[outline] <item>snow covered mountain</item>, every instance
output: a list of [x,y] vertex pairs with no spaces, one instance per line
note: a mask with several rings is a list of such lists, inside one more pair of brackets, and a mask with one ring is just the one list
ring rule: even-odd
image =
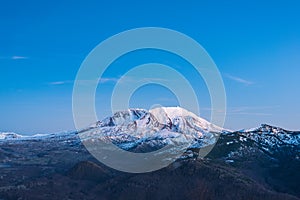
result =
[[16,134],[18,133],[10,132],[0,132],[0,140],[7,140],[11,139],[22,138],[22,135]]
[[266,151],[270,151],[274,149],[289,145],[292,146],[299,146],[300,142],[300,136],[299,132],[288,131],[281,128],[263,124],[260,127],[246,130],[234,131],[227,130],[214,125],[211,123],[180,107],[160,107],[148,111],[144,109],[129,109],[125,111],[120,111],[115,113],[111,116],[97,122],[78,132],[70,131],[54,134],[39,134],[31,136],[24,136],[10,132],[6,132],[0,133],[0,140],[30,140],[53,139],[68,140],[76,138],[77,133],[82,141],[91,140],[96,138],[103,141],[112,142],[116,145],[125,150],[130,150],[135,149],[141,146],[147,146],[156,149],[160,148],[167,144],[174,142],[174,140],[190,144],[190,148],[201,148],[206,146],[215,144],[220,135],[225,140],[228,146],[238,144],[242,146],[250,143],[254,143]]
[[[185,191],[189,194],[195,194],[195,199],[199,198],[198,192],[208,192],[214,195],[218,194],[222,200],[225,193],[229,200],[243,194],[240,199],[248,199],[249,193],[253,199],[300,199],[299,185],[300,175],[300,132],[290,131],[264,124],[257,128],[237,131],[228,131],[216,126],[201,118],[181,108],[171,108],[157,108],[149,111],[142,109],[130,109],[118,112],[104,119],[89,126],[84,130],[42,135],[22,136],[15,133],[0,133],[0,167],[1,171],[0,184],[0,198],[7,199],[16,199],[23,195],[37,197],[31,199],[43,199],[40,194],[46,194],[53,195],[53,186],[57,186],[56,193],[61,195],[61,199],[66,199],[70,193],[83,197],[87,194],[91,194],[91,199],[99,198],[99,194],[108,195],[106,199],[113,199],[115,193],[122,194],[127,191],[131,194],[135,195],[137,191],[152,191],[157,191],[159,198],[162,193],[169,194],[179,191],[177,195]],[[98,162],[83,144],[87,141],[92,141],[96,139],[113,143],[120,148],[133,152],[151,152],[162,148],[168,144],[178,147],[181,143],[190,145],[184,154],[167,167],[159,171],[148,174],[133,175],[110,169]],[[203,158],[199,156],[199,149],[215,145],[208,155]],[[97,188],[94,193],[88,190],[81,193],[82,189],[97,183]],[[190,192],[191,186],[198,182],[194,193]],[[261,194],[261,198],[257,198],[257,194]],[[174,183],[174,177],[179,179]],[[166,190],[165,185],[171,185]],[[198,183],[200,179],[204,183]],[[77,187],[78,184],[84,184]],[[108,194],[107,191],[113,191]]]
[[277,146],[288,145],[292,145],[296,146],[300,144],[300,136],[299,132],[292,131],[288,131],[281,128],[265,124],[262,124],[260,127],[248,130],[238,131],[237,133],[244,136],[245,139],[250,139],[265,146],[270,146],[272,147]]
[[300,132],[292,131],[285,130],[281,128],[265,124],[263,124],[259,127],[255,128],[246,130],[242,130],[234,132],[229,132],[220,135],[216,149],[218,150],[212,152],[211,155],[214,158],[218,157],[218,158],[222,157],[230,162],[239,161],[243,162],[249,158],[258,157],[263,157],[275,161],[287,159],[298,160],[300,159]]
[[91,125],[90,127],[79,132],[80,136],[82,140],[100,139],[103,141],[111,141],[122,149],[129,150],[134,149],[140,146],[145,146],[152,147],[156,149],[168,144],[173,144],[175,139],[177,143],[189,143],[191,148],[198,148],[207,146],[216,143],[217,139],[221,132],[226,130],[214,125],[190,112],[180,107],[159,107],[161,108],[156,108],[149,111],[142,109],[129,109],[125,111],[116,112],[113,116],[108,117],[103,120]]

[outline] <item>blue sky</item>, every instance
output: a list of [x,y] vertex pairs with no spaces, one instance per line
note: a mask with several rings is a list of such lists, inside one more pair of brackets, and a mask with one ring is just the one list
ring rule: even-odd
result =
[[[13,131],[24,134],[59,132],[74,129],[72,114],[72,85],[82,61],[95,46],[110,36],[129,29],[141,27],[164,27],[179,31],[193,38],[205,48],[217,65],[223,77],[227,96],[228,111],[225,126],[226,128],[237,129],[255,127],[262,123],[268,123],[290,129],[300,129],[300,93],[299,86],[300,64],[300,1],[155,1],[12,1],[1,1],[0,13],[0,131]],[[131,106],[148,108],[153,104],[178,105],[174,95],[165,88],[155,85],[148,85],[138,90],[129,102]],[[151,60],[168,64],[186,66],[182,62],[169,55],[154,51],[147,54],[138,52],[134,55],[119,59],[114,69],[107,73],[107,77],[118,78],[121,71],[116,70],[118,63],[129,68],[134,64]],[[204,83],[199,80],[197,92],[203,117],[209,118],[210,106],[209,96]],[[108,81],[102,90],[98,92],[97,98],[108,98],[114,81]],[[108,113],[99,105],[98,117],[102,118]],[[190,78],[192,82],[197,78]]]

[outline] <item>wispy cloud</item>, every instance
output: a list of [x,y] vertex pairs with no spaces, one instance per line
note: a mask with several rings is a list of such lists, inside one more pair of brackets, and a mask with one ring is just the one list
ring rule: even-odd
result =
[[[116,83],[119,81],[120,84],[130,84],[142,82],[165,82],[170,80],[168,80],[157,78],[146,78],[148,77],[140,78],[128,77],[125,79],[116,78],[110,77],[105,77],[101,78],[98,83]],[[48,85],[61,85],[70,84],[74,84],[75,81],[73,80],[60,80],[62,81],[58,81],[48,82]],[[78,80],[78,82],[77,83],[81,85],[88,85],[95,84],[96,81],[98,81],[98,80]]]
[[52,85],[62,85],[70,83],[72,83],[72,81],[57,81],[53,82],[50,82],[47,84]]
[[28,57],[22,56],[12,56],[11,59],[13,60],[17,60],[28,59]]
[[253,82],[240,77],[234,76],[229,74],[225,74],[226,77],[232,80],[237,82],[248,86],[248,85],[252,85],[256,83]]
[[[258,116],[271,116],[272,110],[277,109],[281,106],[241,106],[239,107],[228,107],[226,111],[226,114],[227,115],[241,115]],[[208,111],[212,111],[212,109],[207,107],[205,108],[201,108],[200,110]],[[214,110],[219,113],[224,113],[225,111],[219,110]]]
[[116,82],[120,79],[116,78],[101,78],[99,82],[101,83],[112,82]]
[[29,57],[23,56],[13,55],[15,56],[0,56],[0,59],[9,60],[20,60],[29,59]]
[[257,112],[240,112],[236,113],[232,112],[226,113],[229,115],[241,115],[256,116],[271,116],[273,115],[269,113]]
[[[49,82],[48,85],[61,85],[70,84],[74,84],[75,81],[73,80],[61,80],[63,81],[59,81]],[[101,78],[99,81],[99,83],[116,82],[119,80],[116,78]],[[96,83],[94,82],[99,80],[97,80],[78,80],[78,83],[81,85],[88,85]]]

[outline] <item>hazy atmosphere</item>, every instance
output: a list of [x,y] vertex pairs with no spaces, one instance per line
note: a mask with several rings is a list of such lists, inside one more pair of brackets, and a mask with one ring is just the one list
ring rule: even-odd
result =
[[192,0],[188,1],[164,0],[140,1],[136,0],[116,1],[90,0],[86,1],[56,0],[10,0],[0,2],[0,200],[41,200],[79,200],[128,200],[200,200],[300,200],[300,91],[299,86],[300,64],[300,1],[290,1]]
[[[72,90],[77,71],[85,58],[92,49],[102,41],[113,35],[126,30],[139,27],[164,27],[179,31],[191,37],[203,46],[212,58],[221,72],[227,95],[227,114],[225,128],[235,130],[256,127],[262,123],[266,123],[292,130],[300,130],[300,103],[299,79],[300,71],[300,44],[299,1],[263,1],[196,1],[185,2],[179,1],[152,1],[148,3],[137,1],[106,1],[105,3],[85,1],[29,1],[2,1],[0,9],[0,127],[1,131],[11,131],[23,134],[48,133],[74,129],[72,111]],[[108,98],[110,94],[109,90],[126,70],[135,65],[152,61],[164,63],[184,70],[190,66],[165,52],[149,51],[147,55],[142,52],[136,52],[115,62],[107,72],[103,83],[104,89],[97,92],[97,112],[99,120],[111,114],[102,107],[109,106],[107,102],[101,103],[101,98]],[[178,102],[172,93],[165,88],[155,85],[149,85],[137,90],[130,101],[130,106],[148,109],[154,104],[161,104],[165,106],[177,106]],[[210,98],[203,81],[196,84],[197,96],[199,98],[201,117],[210,118]],[[199,80],[194,75],[186,73],[189,81]]]

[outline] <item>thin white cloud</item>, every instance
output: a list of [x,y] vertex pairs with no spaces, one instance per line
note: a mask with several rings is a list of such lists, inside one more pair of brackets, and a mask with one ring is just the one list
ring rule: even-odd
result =
[[226,77],[230,79],[239,83],[241,83],[248,86],[248,85],[252,85],[256,83],[253,82],[242,78],[241,77],[233,76],[229,74],[225,74]]
[[28,57],[22,56],[12,56],[11,59],[13,60],[17,60],[28,59]]
[[[258,116],[271,116],[272,114],[271,110],[273,110],[279,108],[279,106],[275,106],[277,105],[273,106],[248,106],[232,107],[228,107],[226,111],[226,115],[241,115]],[[208,111],[212,111],[212,109],[207,107],[203,108],[200,108],[200,110]],[[225,111],[220,110],[216,110],[217,112],[224,113]]]
[[101,83],[112,82],[116,82],[120,79],[116,78],[101,78],[99,82]]
[[13,56],[0,56],[0,59],[9,60],[20,60],[29,59],[29,57],[23,56],[19,56],[15,55]]
[[275,105],[273,106],[248,106],[232,107],[230,108],[232,111],[237,112],[249,111],[254,110],[271,110],[279,108],[281,106]]
[[[81,85],[90,85],[95,84],[95,82],[101,83],[116,82],[119,80],[116,78],[102,78],[99,80],[78,80],[77,83]],[[74,83],[74,81],[71,82]]]
[[[74,84],[74,80],[64,80],[62,81],[57,81],[47,83],[50,85],[61,85],[70,84]],[[101,78],[99,81],[99,83],[116,82],[119,80],[115,78]],[[88,85],[96,83],[94,82],[99,80],[97,80],[80,80],[77,82],[81,85]]]
[[[141,82],[165,82],[169,80],[167,80],[156,78],[147,78],[147,77],[139,79],[132,77],[128,77],[125,79],[114,78],[108,77],[104,77],[102,78],[101,78],[98,83],[116,83],[119,81],[120,84],[129,84]],[[74,80],[61,80],[63,81],[59,81],[49,82],[48,85],[59,85],[70,84],[74,84]],[[96,83],[94,82],[99,80],[78,80],[78,82],[77,83],[81,85],[89,85],[94,84]]]
[[69,83],[68,81],[57,81],[53,82],[50,82],[49,85],[63,85]]
[[271,116],[273,115],[269,113],[255,112],[239,112],[237,113],[226,113],[229,115],[242,115],[257,116]]

